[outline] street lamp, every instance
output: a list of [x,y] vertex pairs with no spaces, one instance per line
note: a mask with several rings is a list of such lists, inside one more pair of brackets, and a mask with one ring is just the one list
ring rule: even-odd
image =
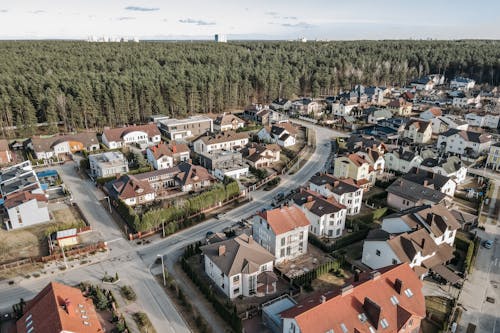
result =
[[105,199],[107,199],[109,210],[110,214],[112,214],[111,203],[110,205],[110,200],[109,196],[105,196]]
[[163,282],[164,287],[166,287],[166,280],[165,269],[164,264],[163,255],[157,254],[157,257],[160,257],[162,266]]

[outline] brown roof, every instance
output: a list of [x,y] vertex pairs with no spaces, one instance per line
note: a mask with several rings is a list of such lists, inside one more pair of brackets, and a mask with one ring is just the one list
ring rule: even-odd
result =
[[92,300],[83,296],[82,292],[79,289],[55,282],[51,282],[32,300],[28,302],[25,310],[25,314],[16,323],[18,333],[27,333],[29,328],[33,327],[35,332],[86,332],[84,333],[104,332],[97,315]]
[[[278,145],[274,144],[263,145],[256,143],[250,143],[241,150],[242,157],[253,162],[255,162],[262,158],[273,158],[276,151],[280,151],[282,149]],[[273,153],[269,154],[269,149]]]
[[351,154],[346,157],[351,161],[357,166],[361,166],[366,163],[370,164],[369,163],[364,157],[365,156],[361,156],[355,153]]
[[296,135],[298,132],[297,128],[291,123],[289,122],[282,122],[284,123],[280,123],[272,126],[280,127],[286,130],[291,135]]
[[147,148],[152,152],[155,159],[157,160],[163,156],[168,156],[172,157],[177,154],[188,152],[190,151],[187,145],[186,144],[176,143],[170,143],[168,144],[162,143],[159,144],[150,148]]
[[394,252],[402,262],[406,262],[410,263],[414,258],[416,254],[420,252],[422,256],[430,255],[434,252],[436,252],[438,248],[434,241],[426,230],[422,228],[416,231],[409,233],[403,233],[399,235],[394,237],[387,242],[390,246]]
[[176,175],[176,179],[178,179],[182,186],[184,185],[196,183],[202,181],[215,181],[214,177],[208,172],[208,170],[201,166],[191,164],[186,162],[181,162],[177,167],[179,168],[180,172]]
[[28,201],[35,199],[38,201],[44,202],[48,202],[48,201],[47,197],[43,194],[34,194],[28,191],[23,191],[21,192],[17,192],[13,194],[8,195],[5,200],[4,205],[7,209],[18,206],[19,205]]
[[244,123],[244,121],[238,117],[234,115],[229,113],[230,114],[224,114],[219,116],[214,120],[214,124],[221,125],[221,126],[233,124],[231,123],[235,122],[240,123]]
[[406,130],[410,129],[410,126],[412,126],[416,128],[418,132],[423,133],[431,126],[431,123],[428,121],[426,121],[418,119],[412,119],[406,123],[405,128]]
[[427,110],[429,111],[436,117],[442,116],[443,112],[442,112],[441,108],[437,107],[431,107],[431,108]]
[[230,276],[240,273],[252,274],[259,271],[261,265],[272,261],[276,258],[256,242],[253,240],[252,236],[248,236],[245,234],[240,235],[240,236],[223,241],[201,247],[203,254],[209,258],[225,275]]
[[258,215],[265,219],[272,229],[275,235],[282,234],[293,230],[300,227],[303,227],[311,225],[309,221],[302,210],[297,207],[293,206],[284,206],[284,207],[267,210],[263,212],[259,212]]
[[111,186],[115,193],[119,198],[123,200],[133,198],[151,193],[154,193],[154,189],[151,186],[148,181],[144,180],[140,180],[133,175],[123,175],[116,180],[110,182]]
[[343,209],[346,209],[346,207],[338,202],[333,198],[325,198],[318,193],[310,190],[302,189],[300,191],[292,196],[292,200],[299,206],[303,206],[307,209],[312,213],[320,217],[324,215],[337,213]]
[[111,141],[117,142],[122,141],[122,137],[127,134],[134,131],[142,131],[147,133],[150,138],[161,134],[156,124],[150,123],[151,124],[129,126],[117,128],[107,129],[103,130],[103,135],[105,135],[108,141],[113,142]]
[[34,152],[45,152],[52,151],[54,146],[60,143],[68,141],[72,141],[81,142],[84,147],[88,147],[92,145],[98,145],[99,143],[95,132],[84,132],[71,135],[58,135],[47,137],[34,136],[30,139],[32,144]]
[[390,107],[396,108],[403,107],[409,105],[411,105],[412,104],[406,101],[406,100],[402,98],[398,98],[398,99],[393,100],[388,103],[387,106]]
[[[344,288],[344,294],[339,290],[334,290],[323,295],[314,296],[279,314],[283,318],[294,318],[298,325],[301,333],[336,332],[351,332],[370,333],[370,327],[383,331],[381,322],[384,318],[388,326],[386,332],[398,332],[412,317],[417,327],[420,320],[425,317],[425,302],[422,290],[422,283],[412,270],[408,264],[401,264],[396,266],[392,266],[379,270],[379,274],[372,272],[372,278],[365,274],[360,281],[352,283],[352,289]],[[390,298],[396,297],[398,303],[394,305]],[[408,297],[406,293],[406,289],[410,289],[412,296]],[[365,314],[365,319],[360,318],[360,314]],[[400,287],[398,291],[398,280]]]
[[247,139],[248,139],[248,134],[245,132],[224,131],[226,132],[224,132],[211,135],[207,133],[200,136],[192,142],[198,141],[196,140],[201,140],[207,145],[220,143],[238,140]]

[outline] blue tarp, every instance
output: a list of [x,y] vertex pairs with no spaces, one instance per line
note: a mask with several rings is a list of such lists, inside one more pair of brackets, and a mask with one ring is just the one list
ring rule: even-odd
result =
[[40,178],[49,177],[53,177],[57,176],[57,171],[55,170],[45,170],[43,171],[37,172],[37,177]]

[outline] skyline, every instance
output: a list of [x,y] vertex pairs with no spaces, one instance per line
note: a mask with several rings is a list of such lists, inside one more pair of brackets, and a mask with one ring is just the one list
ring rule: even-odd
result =
[[365,0],[358,1],[354,4],[337,1],[314,0],[306,2],[276,0],[270,3],[260,0],[249,3],[238,0],[225,3],[221,0],[206,2],[187,0],[181,3],[157,0],[141,1],[129,1],[111,0],[103,2],[96,0],[75,0],[70,2],[61,0],[46,2],[21,0],[14,3],[0,0],[0,39],[86,39],[92,36],[126,37],[144,39],[212,39],[215,33],[227,35],[228,39],[295,39],[299,38],[331,40],[376,39],[500,39],[500,25],[495,16],[500,10],[500,3],[492,1],[483,1],[481,6],[467,1],[445,1],[435,2],[427,0],[420,1],[417,7],[391,0],[375,3]]

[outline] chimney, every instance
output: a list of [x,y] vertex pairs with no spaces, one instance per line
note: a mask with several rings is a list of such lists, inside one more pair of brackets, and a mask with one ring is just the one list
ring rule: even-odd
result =
[[174,154],[177,153],[177,148],[175,144],[173,144],[172,147],[172,151]]
[[321,305],[322,304],[326,302],[326,297],[323,295],[321,295],[320,300]]
[[423,249],[425,245],[425,240],[426,239],[422,238],[421,247]]
[[379,279],[381,275],[380,272],[376,271],[372,271],[371,273],[370,271],[370,279],[375,280]]
[[310,194],[307,198],[307,202],[312,202],[313,198]]
[[395,280],[394,287],[395,289],[398,294],[401,294],[403,290],[403,281],[398,278]]
[[353,277],[354,282],[359,282],[359,277],[360,279],[359,273],[360,273],[358,269],[356,269],[354,273],[354,279]]
[[346,284],[348,285],[344,285],[341,289],[341,296],[344,296],[349,294],[352,293],[353,289],[353,285],[351,284]]
[[248,238],[248,244],[253,244],[254,240],[252,235],[251,234]]
[[221,256],[225,254],[226,250],[226,246],[224,245],[220,245],[218,248],[218,256]]
[[71,308],[71,303],[69,299],[70,298],[65,298],[64,302],[64,306],[67,313],[70,314],[71,314],[70,309],[71,311],[72,306]]

